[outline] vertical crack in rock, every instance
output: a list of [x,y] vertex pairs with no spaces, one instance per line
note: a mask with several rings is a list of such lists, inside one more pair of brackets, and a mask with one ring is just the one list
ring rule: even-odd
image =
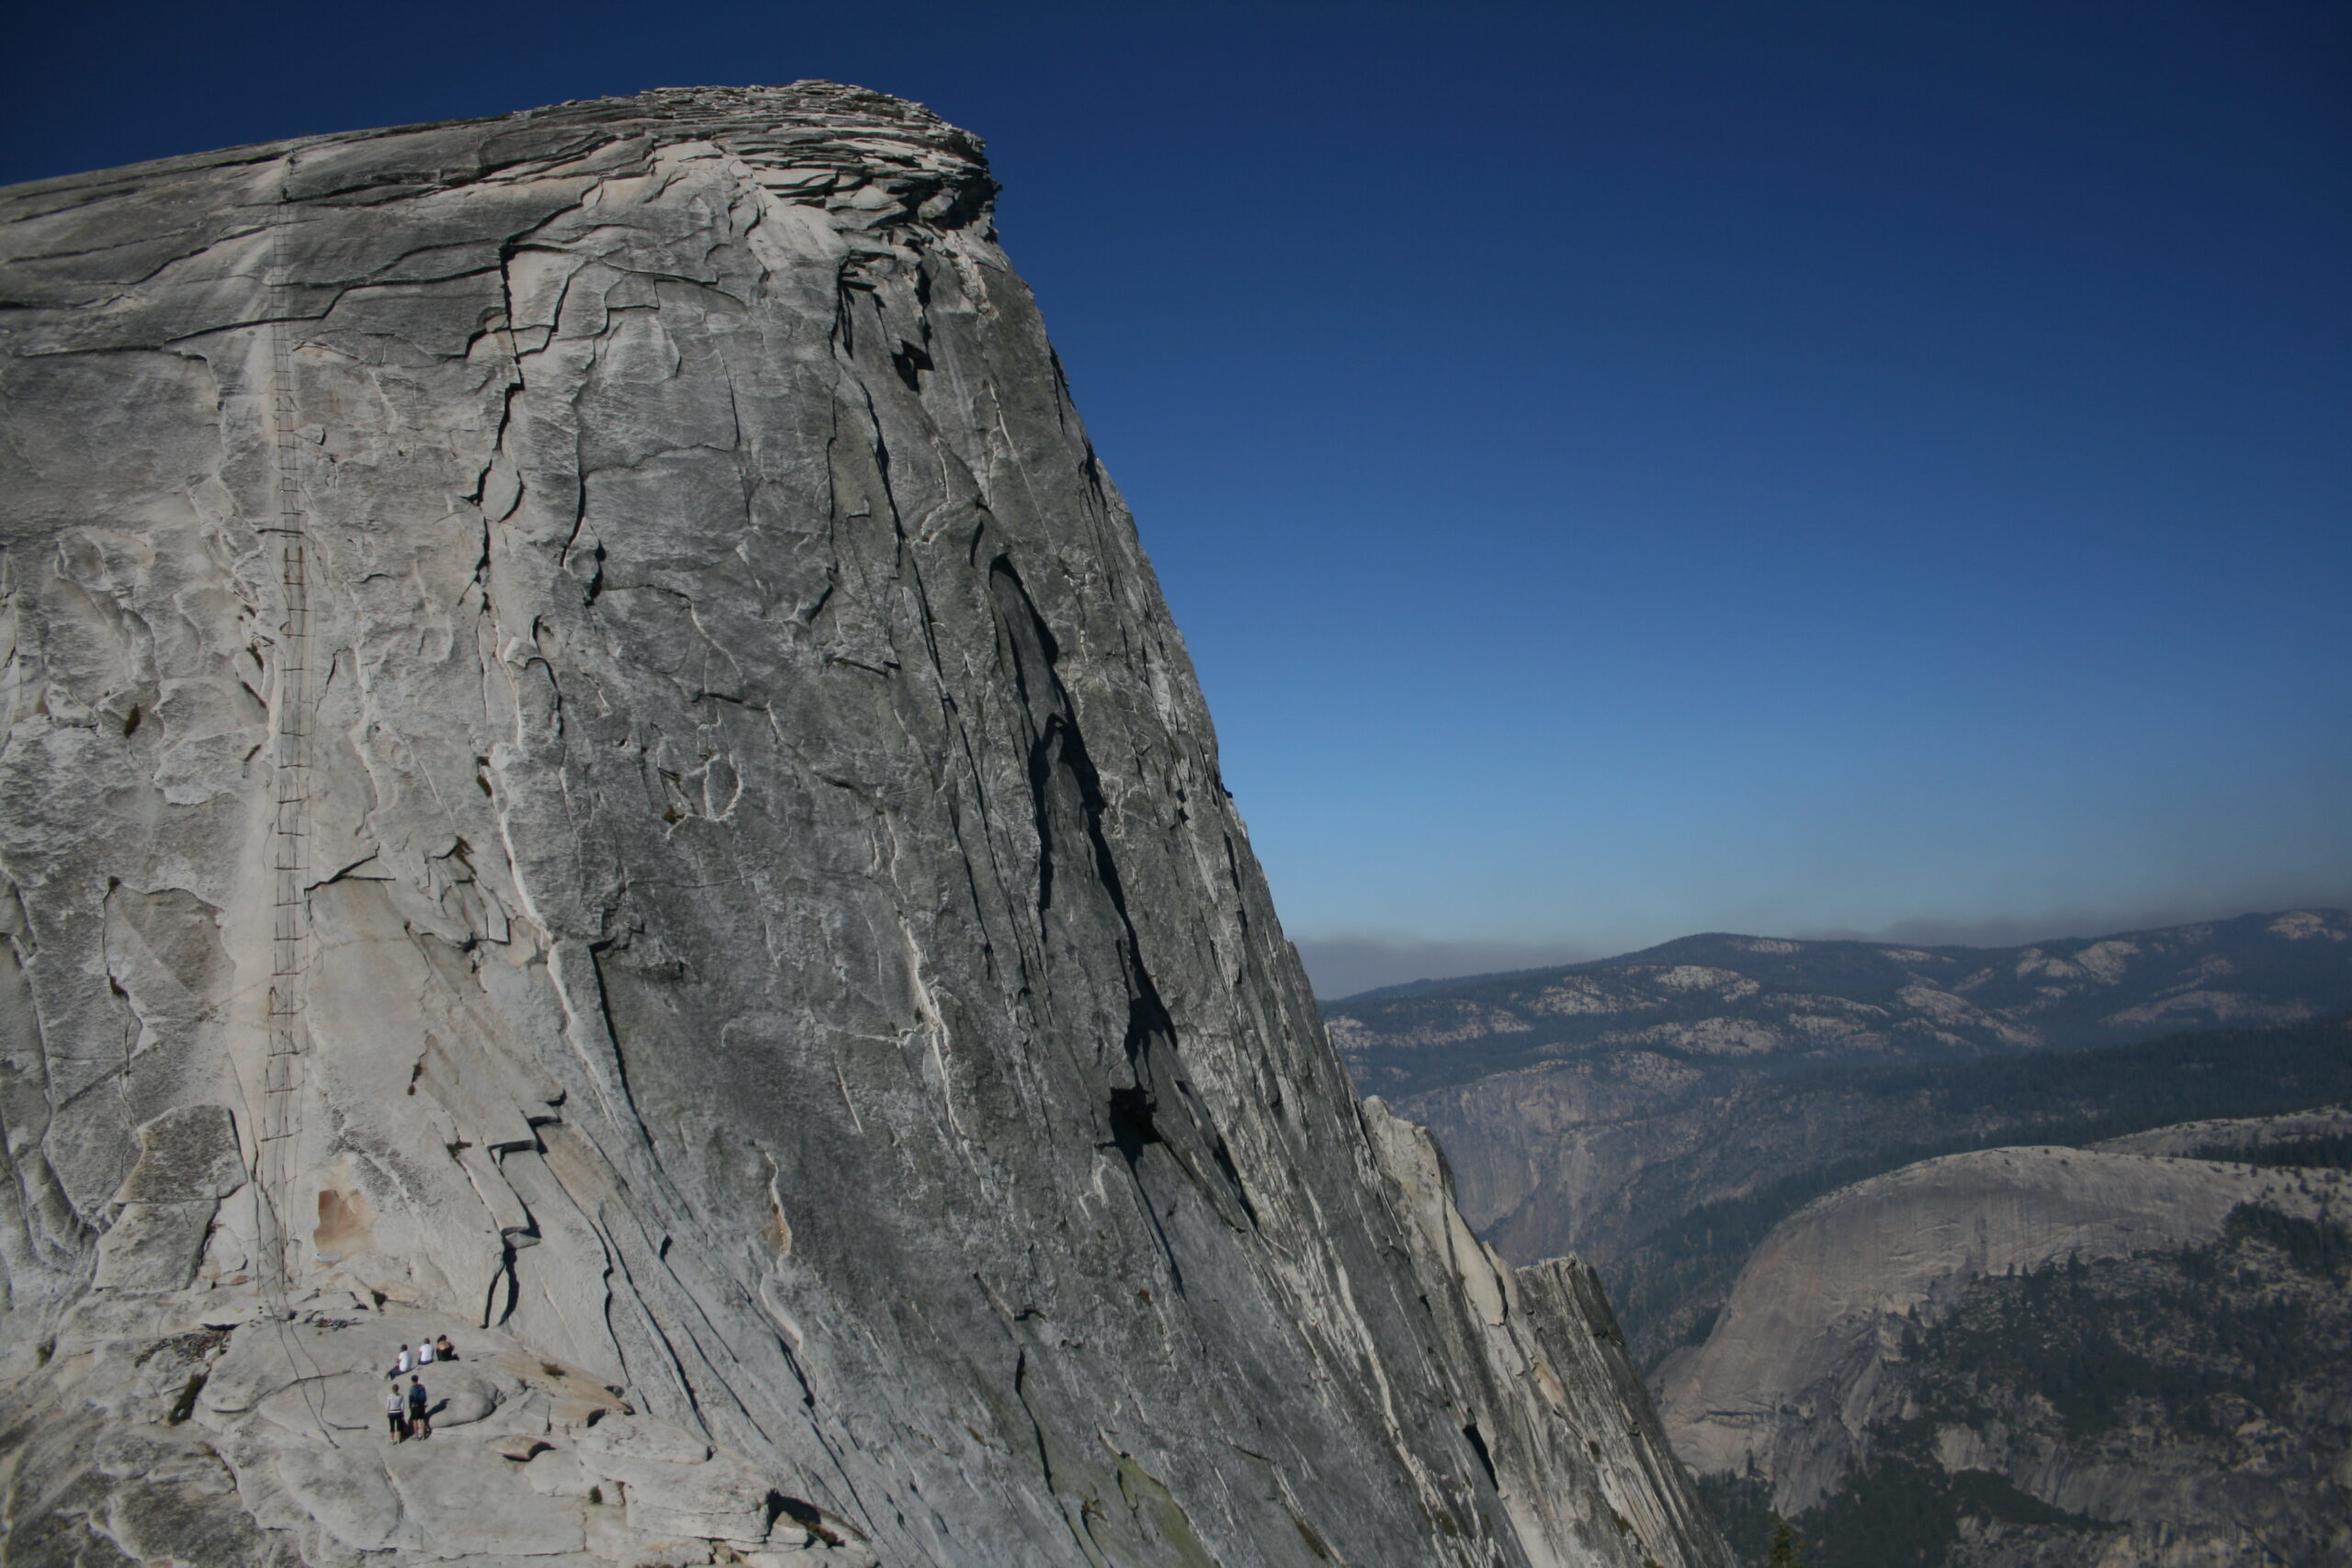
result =
[[[1103,829],[1103,789],[1055,667],[1060,651],[1007,556],[990,562],[989,585],[1026,720],[1028,773],[1038,849],[1038,909],[1044,918],[1053,916],[1056,851],[1065,843],[1084,852],[1092,877],[1074,884],[1100,893],[1117,937],[1117,953],[1128,998],[1123,1045],[1126,1082],[1113,1084],[1106,1098],[1110,1140],[1149,1200],[1150,1188],[1144,1172],[1145,1150],[1155,1145],[1167,1149],[1185,1176],[1236,1229],[1254,1224],[1257,1218],[1223,1137],[1208,1122],[1182,1076],[1171,1018],[1144,964],[1115,859]],[[1181,1269],[1171,1250],[1168,1262],[1181,1283]],[[1162,1128],[1162,1116],[1176,1118],[1173,1127]]]
[[[1434,1145],[1347,1089],[1221,777],[1202,696],[1125,508],[1087,439],[1033,301],[998,246],[980,144],[913,104],[823,82],[687,90],[216,152],[0,190],[0,1504],[8,1561],[751,1562],[931,1568],[1374,1564],[1721,1568],[1724,1549],[1663,1443],[1588,1269],[1504,1269],[1463,1224]],[[393,1352],[448,1335],[458,1357],[426,1368],[433,1436],[393,1445],[384,1407]]]

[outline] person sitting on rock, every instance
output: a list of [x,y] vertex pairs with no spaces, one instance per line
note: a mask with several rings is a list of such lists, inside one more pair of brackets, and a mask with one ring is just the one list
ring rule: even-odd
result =
[[411,1352],[404,1344],[401,1348],[395,1363],[389,1375],[395,1380],[409,1374],[412,1367]]
[[448,1337],[444,1333],[438,1337],[433,1344],[436,1359],[443,1361],[454,1360],[456,1357],[455,1349]]
[[405,1439],[408,1434],[405,1402],[402,1392],[396,1382],[388,1394],[387,1411],[390,1432],[392,1440],[396,1443]]
[[433,1363],[435,1358],[435,1347],[430,1341],[421,1341],[416,1348],[416,1364],[420,1367]]
[[413,1376],[407,1393],[410,1424],[414,1435],[421,1439],[430,1438],[430,1425],[428,1408],[428,1395],[418,1378]]

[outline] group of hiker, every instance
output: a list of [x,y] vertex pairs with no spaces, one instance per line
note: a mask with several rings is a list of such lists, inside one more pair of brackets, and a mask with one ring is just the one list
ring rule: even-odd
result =
[[[413,1351],[403,1344],[388,1375],[391,1380],[386,1408],[391,1439],[397,1443],[413,1436],[421,1439],[430,1438],[429,1396],[421,1380],[421,1368],[437,1361],[450,1361],[456,1359],[455,1348],[445,1333],[434,1340],[420,1342]],[[404,1376],[410,1380],[404,1391],[399,1382]]]

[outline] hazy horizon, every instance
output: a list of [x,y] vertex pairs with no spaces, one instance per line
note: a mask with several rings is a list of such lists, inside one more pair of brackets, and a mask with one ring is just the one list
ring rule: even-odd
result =
[[2259,901],[2217,908],[2143,910],[2133,913],[2063,912],[2037,918],[1995,918],[1961,922],[1914,918],[1874,930],[1705,927],[1614,943],[1580,944],[1535,941],[1447,942],[1393,935],[1349,934],[1294,941],[1319,1001],[1339,1001],[1383,987],[1544,968],[1620,957],[1684,937],[1712,932],[1804,941],[1862,941],[1917,946],[2014,947],[2078,938],[2093,938],[2293,910],[2352,908],[2352,897]]

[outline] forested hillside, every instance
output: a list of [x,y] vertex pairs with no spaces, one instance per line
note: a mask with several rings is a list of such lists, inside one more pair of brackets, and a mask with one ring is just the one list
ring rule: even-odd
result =
[[[2335,1169],[2290,1166],[2293,1140],[2267,1146],[2267,1166],[2215,1166],[2272,1185],[2268,1193],[2233,1206],[2211,1239],[2109,1257],[2067,1256],[2021,1271],[1969,1278],[1869,1335],[1872,1352],[1807,1389],[1764,1463],[1702,1476],[1702,1486],[1749,1562],[1764,1562],[1769,1508],[1792,1514],[1810,1568],[2112,1568],[2176,1563],[2312,1568],[2352,1560],[2352,1239],[2344,1179]],[[1759,1395],[1788,1405],[1787,1391]]]

